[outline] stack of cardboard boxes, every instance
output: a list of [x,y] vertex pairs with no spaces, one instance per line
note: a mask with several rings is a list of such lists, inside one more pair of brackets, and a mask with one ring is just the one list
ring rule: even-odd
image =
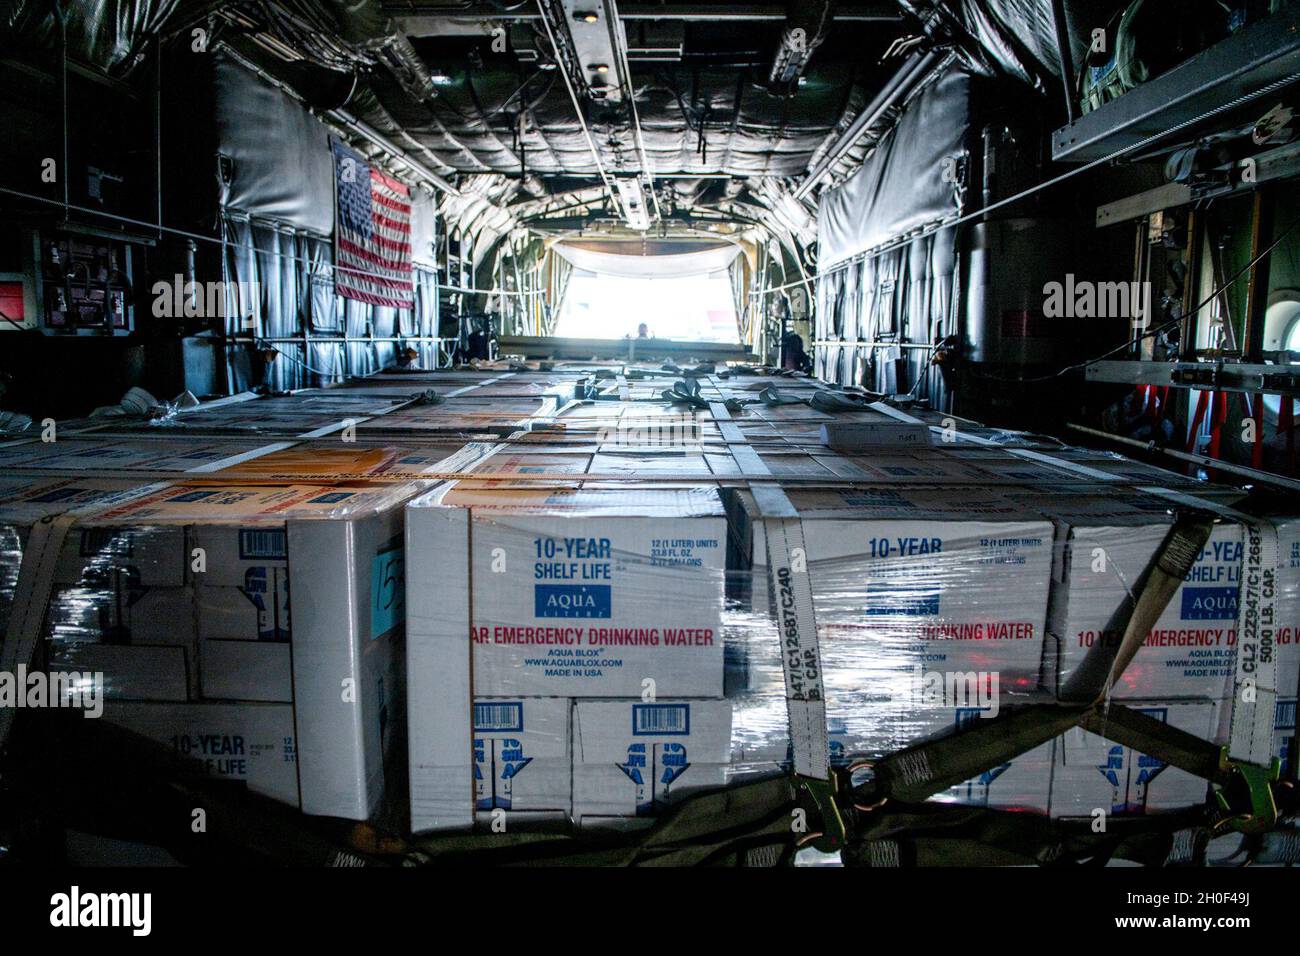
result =
[[[1205,739],[1225,742],[1233,705],[1239,591],[1243,572],[1244,524],[1248,519],[1207,498],[1204,509],[1222,513],[1190,572],[1110,692],[1110,698]],[[1164,538],[1172,522],[1169,499],[1150,493],[1067,495],[1032,492],[1037,507],[1052,518],[1056,528],[1057,551],[1043,675],[1045,689],[1057,694],[1079,669],[1094,644],[1119,641],[1109,617],[1121,605]],[[1087,815],[1100,807],[1111,813],[1175,809],[1198,803],[1205,798],[1205,781],[1076,727],[1057,743],[1051,812],[1057,816]],[[1294,734],[1294,712],[1300,653],[1294,638],[1294,622],[1300,619],[1300,605],[1296,605],[1300,527],[1294,519],[1264,520],[1277,531],[1280,549],[1276,611],[1277,693],[1273,754],[1286,763]]]
[[[722,697],[726,520],[717,490],[708,486],[633,487],[581,480],[597,457],[587,454],[532,456],[506,454],[485,460],[475,472],[489,477],[452,482],[413,502],[408,510],[408,658],[412,827],[417,830],[465,827],[502,809],[513,814],[570,817],[584,824],[651,813],[681,792],[723,785],[730,741],[730,706]],[[556,477],[548,482],[513,482],[509,476],[535,474],[534,467]]]
[[[72,514],[76,518],[61,543],[45,610],[42,656],[52,671],[102,675],[103,719],[156,740],[189,764],[310,812],[364,820],[378,809],[384,792],[384,758],[403,714],[403,506],[433,482],[407,479],[409,472],[457,466],[456,446],[379,447],[341,444],[285,448],[205,441],[186,454],[183,440],[169,438],[120,441],[84,438],[6,447],[13,472],[0,489],[0,534],[5,540],[0,606],[9,617],[31,528],[47,515]],[[86,463],[96,463],[114,477],[90,476]],[[315,477],[295,482],[290,476],[309,469]]]
[[[50,667],[104,674],[107,718],[160,741],[201,768],[311,812],[361,819],[402,796],[385,790],[385,752],[406,720],[412,830],[461,829],[509,818],[620,826],[651,819],[686,794],[788,769],[791,760],[781,651],[768,580],[768,519],[754,488],[777,489],[801,523],[824,669],[831,762],[849,767],[1027,702],[1053,699],[1095,643],[1115,640],[1108,623],[1165,536],[1176,505],[1219,513],[1210,542],[1111,696],[1206,739],[1224,741],[1231,710],[1244,517],[1230,510],[1242,495],[1119,457],[924,413],[861,405],[809,379],[706,371],[670,398],[671,371],[576,363],[442,372],[394,371],[328,389],[275,397],[242,396],[150,421],[86,420],[60,432],[59,441],[0,444],[0,629],[11,611],[30,527],[48,514],[76,512],[47,599],[44,652]],[[1070,816],[1159,811],[1201,802],[1204,782],[1077,729],[947,791],[936,799]],[[1300,645],[1300,521],[1279,519],[1277,754],[1285,760],[1293,746]]]

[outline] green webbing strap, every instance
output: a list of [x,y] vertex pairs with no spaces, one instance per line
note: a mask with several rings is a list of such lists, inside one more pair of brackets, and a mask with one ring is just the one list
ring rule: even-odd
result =
[[1111,702],[1108,706],[1087,712],[1080,725],[1088,731],[1206,780],[1223,783],[1228,777],[1220,763],[1221,747],[1139,711]]
[[885,798],[910,803],[921,803],[933,795],[972,778],[1054,738],[1079,723],[1086,712],[1084,708],[1058,706],[1048,704],[1006,710],[997,717],[971,720],[953,734],[896,751],[873,764],[873,780],[853,789],[854,803],[871,804]]
[[661,394],[663,399],[674,404],[685,404],[697,408],[708,409],[709,405],[706,399],[700,394],[701,390],[699,380],[694,378],[688,378],[677,382],[671,388],[664,390]]
[[1107,633],[1122,633],[1119,643],[1097,642],[1059,696],[1073,704],[1031,706],[1007,710],[995,717],[975,719],[951,735],[903,749],[875,763],[873,780],[854,790],[857,803],[874,803],[884,799],[918,803],[1050,740],[1084,720],[1096,702],[1102,699],[1133,657],[1192,566],[1209,537],[1212,519],[1197,514],[1178,517],[1132,591],[1137,596],[1126,599],[1109,622]]
[[875,395],[866,395],[836,390],[818,390],[812,394],[808,404],[813,408],[822,411],[833,412],[869,410],[874,402],[878,401],[883,396]]
[[842,856],[846,866],[896,867],[901,866],[1008,866],[1103,865],[1111,859],[1124,859],[1150,866],[1198,863],[1211,834],[1201,808],[1154,816],[1110,819],[1104,832],[1095,832],[1090,820],[1054,820],[1037,814],[937,804],[898,806],[891,812],[877,812],[867,816]]
[[1279,813],[1273,784],[1279,779],[1278,762],[1274,759],[1266,767],[1229,760],[1228,749],[1170,726],[1164,722],[1117,704],[1111,704],[1088,713],[1081,725],[1092,732],[1203,779],[1214,785],[1215,826],[1230,826],[1242,832],[1259,833],[1273,828],[1277,822]]
[[1105,697],[1141,647],[1147,636],[1188,574],[1209,538],[1214,520],[1203,513],[1178,516],[1150,562],[1112,615],[1103,631],[1105,635],[1122,635],[1118,642],[1103,640],[1095,642],[1077,668],[1057,694],[1062,701],[1079,704],[1091,704]]
[[785,395],[778,390],[775,386],[767,386],[760,391],[758,397],[761,402],[768,406],[778,406],[800,404],[807,404],[807,400],[800,398],[796,398]]
[[590,866],[595,865],[636,866],[763,865],[786,861],[794,851],[798,835],[790,825],[797,796],[792,782],[785,778],[777,778],[693,796],[674,806],[649,829],[633,833],[589,831],[551,833],[457,834],[416,838],[412,845],[418,862],[438,865],[464,863],[512,865]]

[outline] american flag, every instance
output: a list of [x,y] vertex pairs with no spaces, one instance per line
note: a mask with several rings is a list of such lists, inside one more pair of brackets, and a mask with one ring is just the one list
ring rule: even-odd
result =
[[338,294],[374,305],[411,309],[414,299],[412,273],[410,220],[411,216],[410,192],[407,186],[371,166],[362,156],[340,143],[334,142],[336,177],[337,213],[335,235],[335,287]]

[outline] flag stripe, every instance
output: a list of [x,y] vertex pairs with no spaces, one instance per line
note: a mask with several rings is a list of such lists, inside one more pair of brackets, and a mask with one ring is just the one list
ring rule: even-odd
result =
[[378,267],[378,271],[382,274],[386,270],[393,272],[409,270],[410,261],[409,257],[394,259],[369,250],[345,238],[340,237],[338,243],[341,253],[340,261],[348,258]]
[[410,211],[410,206],[391,198],[384,194],[376,193],[375,199],[377,203],[404,215],[409,215]]
[[396,279],[379,276],[369,272],[364,268],[359,268],[348,265],[339,265],[338,271],[357,281],[371,284],[377,286],[384,286],[392,289],[409,291],[412,287],[411,283]]
[[400,308],[412,308],[414,293],[411,253],[411,217],[410,190],[406,185],[374,168],[361,156],[339,143],[334,143],[337,213],[335,236],[335,287],[338,294],[367,304]]

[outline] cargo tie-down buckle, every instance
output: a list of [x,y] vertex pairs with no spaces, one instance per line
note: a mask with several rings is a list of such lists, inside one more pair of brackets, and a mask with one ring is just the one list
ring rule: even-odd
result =
[[1219,764],[1223,782],[1215,784],[1214,799],[1226,816],[1219,822],[1218,827],[1229,827],[1241,833],[1260,833],[1275,828],[1278,818],[1278,812],[1272,784],[1280,780],[1280,761],[1274,757],[1266,767],[1243,762],[1232,761],[1228,755],[1228,747],[1221,749]]
[[806,844],[821,852],[827,853],[840,852],[846,845],[846,827],[837,802],[838,783],[834,771],[828,780],[794,774],[795,786],[810,797],[822,822],[822,830],[808,837]]

